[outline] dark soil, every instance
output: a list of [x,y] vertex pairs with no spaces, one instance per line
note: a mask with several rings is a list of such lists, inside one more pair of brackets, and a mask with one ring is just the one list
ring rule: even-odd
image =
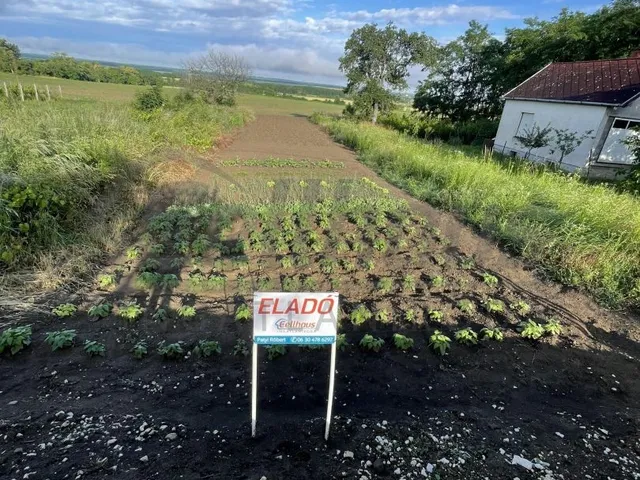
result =
[[[308,254],[309,265],[283,271],[276,254],[250,254],[248,268],[207,256],[200,269],[222,268],[228,282],[223,290],[194,291],[184,281],[177,289],[143,292],[132,283],[142,258],[130,262],[118,257],[107,270],[123,266],[123,277],[115,291],[85,290],[59,300],[78,304],[82,312],[103,298],[116,302],[136,297],[146,314],[132,325],[114,316],[94,322],[82,313],[60,320],[47,313],[54,303],[0,313],[0,325],[32,324],[34,344],[13,358],[0,357],[0,478],[245,479],[413,478],[494,479],[635,479],[640,478],[640,337],[634,320],[602,310],[578,292],[548,282],[451,218],[409,198],[411,209],[426,216],[441,232],[425,227],[403,248],[392,248],[384,254],[347,252],[330,258],[353,261],[357,271],[322,274],[318,267],[321,254]],[[285,356],[270,362],[261,348],[257,439],[250,436],[250,358],[231,354],[237,339],[245,339],[250,349],[251,326],[233,321],[234,307],[247,299],[260,278],[269,278],[279,291],[283,277],[295,274],[297,282],[312,277],[319,290],[329,290],[331,277],[339,278],[344,331],[354,346],[338,354],[333,426],[329,442],[323,440],[329,365],[329,351],[290,348]],[[398,195],[408,198],[382,181],[303,118],[258,117],[219,158],[311,158],[345,162],[344,177],[365,176]],[[435,327],[450,335],[463,325],[478,329],[498,325],[506,332],[504,343],[486,342],[470,347],[454,345],[450,354],[441,359],[427,345]],[[188,350],[201,338],[220,341],[223,354],[204,359],[187,354],[179,360],[163,360],[154,350],[158,341],[184,341]],[[533,343],[520,338],[515,325],[525,318],[549,318],[559,318],[565,330],[562,336]],[[358,328],[350,324],[346,316],[361,302],[373,311],[386,308],[396,313],[392,324],[369,321]],[[75,328],[79,336],[76,348],[52,353],[43,340],[46,331]],[[479,301],[489,296],[510,305],[521,299],[533,307],[525,317],[508,308],[504,314],[484,314]],[[159,306],[175,310],[180,303],[196,305],[197,317],[154,321],[150,316]],[[257,174],[250,168],[203,166],[199,180],[217,175]],[[380,353],[366,353],[356,346],[363,333],[371,333],[387,342]],[[89,359],[80,344],[88,339],[106,343],[106,357]],[[392,335],[397,331],[415,339],[415,348],[404,354],[393,347]],[[139,339],[148,341],[149,356],[136,361],[129,351]],[[465,316],[455,305],[462,298],[472,299],[479,311]],[[382,294],[374,288],[381,276],[394,278],[393,292]],[[162,273],[176,272],[186,279],[189,269],[169,268],[172,256],[162,257]],[[402,291],[401,280],[407,273],[416,279],[416,292]],[[428,322],[429,309],[445,312],[443,325]],[[413,325],[397,317],[414,308],[420,320]],[[339,238],[358,229],[343,221],[335,232]],[[499,277],[497,288],[482,283],[484,271]],[[245,224],[236,221],[230,238],[246,235]],[[367,273],[359,261],[373,259],[375,269]],[[443,287],[433,288],[430,281],[438,275],[446,280]],[[474,255],[474,268],[462,269],[462,260]],[[150,212],[161,212],[168,199],[160,195],[163,206],[150,206]],[[304,176],[322,178],[327,173],[319,169]],[[534,463],[512,464],[515,455]],[[239,289],[238,275],[251,283]]]

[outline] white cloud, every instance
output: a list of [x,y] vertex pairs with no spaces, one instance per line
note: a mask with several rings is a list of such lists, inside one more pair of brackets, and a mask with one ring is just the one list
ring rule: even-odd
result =
[[355,12],[347,12],[340,14],[345,18],[355,21],[364,22],[376,21],[393,22],[406,26],[421,26],[467,22],[473,19],[480,21],[487,21],[497,19],[514,19],[518,17],[505,8],[490,6],[459,6],[455,4],[445,6],[431,7],[401,8],[385,9],[374,12],[363,10]]

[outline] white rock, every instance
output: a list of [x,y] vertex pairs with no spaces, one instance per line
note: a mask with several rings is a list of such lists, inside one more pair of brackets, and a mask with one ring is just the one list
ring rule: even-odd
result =
[[426,467],[427,474],[428,473],[432,473],[435,467],[433,464],[428,463]]
[[146,455],[142,457],[139,460],[142,462],[148,462],[149,460],[148,456]]
[[19,402],[16,400],[8,402],[8,405],[15,405]]
[[267,477],[265,476],[263,476],[259,479],[262,480],[267,480]]
[[532,462],[524,458],[517,455],[514,455],[512,460],[511,463],[513,465],[518,465],[528,470],[532,470],[533,466]]
[[113,438],[109,440],[106,443],[107,446],[110,446],[117,442],[117,439]]
[[564,438],[564,435],[563,434],[559,432],[555,432],[555,436],[556,435],[561,438]]
[[171,441],[176,440],[178,437],[179,436],[175,433],[173,432],[166,435],[165,439]]
[[394,471],[394,474],[399,475],[401,474],[401,470],[400,468],[396,468]]
[[345,451],[343,455],[344,458],[354,458],[354,453],[351,451]]

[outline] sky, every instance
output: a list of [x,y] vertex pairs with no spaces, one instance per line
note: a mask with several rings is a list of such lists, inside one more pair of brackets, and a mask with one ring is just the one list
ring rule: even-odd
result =
[[[80,58],[158,66],[179,67],[184,59],[212,48],[244,56],[256,75],[302,81],[343,85],[345,80],[338,68],[345,41],[353,29],[372,22],[383,25],[390,21],[407,30],[424,32],[442,42],[450,41],[463,33],[469,21],[474,19],[489,25],[491,32],[500,39],[506,28],[521,25],[524,17],[552,18],[565,6],[573,10],[594,11],[598,5],[580,3],[575,0],[540,0],[532,2],[514,2],[510,0],[470,0],[453,3],[435,0],[349,0],[338,3],[311,0],[0,0],[0,36],[18,44],[23,52],[39,54],[62,52]],[[410,83],[414,85],[421,77],[419,69],[413,69]]]

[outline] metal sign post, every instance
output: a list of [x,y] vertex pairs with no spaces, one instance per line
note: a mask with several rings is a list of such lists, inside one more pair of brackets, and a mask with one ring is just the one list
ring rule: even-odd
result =
[[339,294],[334,292],[326,293],[295,293],[273,292],[255,292],[253,300],[253,318],[252,383],[251,428],[253,438],[256,434],[258,375],[258,345],[331,345],[331,352],[326,424],[324,438],[328,440],[332,414],[335,380],[337,325]]

